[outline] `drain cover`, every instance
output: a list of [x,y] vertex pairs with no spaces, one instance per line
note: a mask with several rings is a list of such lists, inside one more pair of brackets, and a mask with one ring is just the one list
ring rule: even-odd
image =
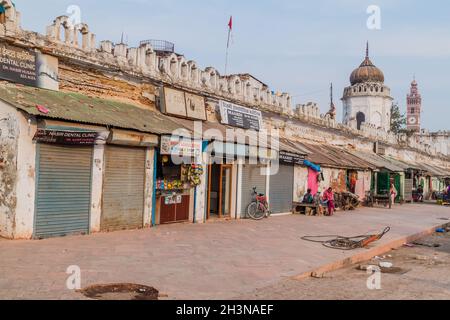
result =
[[121,283],[123,284],[117,284],[95,285],[90,286],[79,291],[81,293],[85,296],[91,299],[98,300],[158,300],[159,295],[159,291],[152,287],[147,286],[143,285],[131,284]]

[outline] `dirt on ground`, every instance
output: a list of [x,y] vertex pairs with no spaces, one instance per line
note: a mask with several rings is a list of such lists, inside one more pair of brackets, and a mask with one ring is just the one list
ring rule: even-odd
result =
[[90,299],[97,300],[158,300],[159,294],[158,290],[148,286],[132,284],[127,284],[116,284],[98,285],[94,285],[79,291],[83,295]]
[[[258,289],[251,293],[236,298],[256,300],[266,299],[281,300],[402,300],[450,300],[450,232],[438,233],[410,244],[369,261],[330,273],[319,279],[313,278],[302,280],[287,279],[269,287]],[[380,281],[381,289],[368,289],[368,279],[373,275],[366,270],[370,266],[383,266]]]

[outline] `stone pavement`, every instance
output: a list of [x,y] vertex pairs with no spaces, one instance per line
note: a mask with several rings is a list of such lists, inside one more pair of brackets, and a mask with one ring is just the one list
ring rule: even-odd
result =
[[301,236],[336,234],[347,236],[381,232],[385,226],[391,226],[392,231],[375,246],[381,247],[394,241],[450,222],[442,219],[450,219],[450,208],[428,205],[405,205],[389,210],[379,208],[371,209],[364,208],[350,213],[339,213],[333,217],[280,216],[257,222],[249,221],[216,222],[203,225],[192,225],[188,224],[161,226],[153,229],[61,238],[38,241],[0,241],[0,299],[81,299],[80,294],[66,289],[67,266],[78,265],[82,272],[82,286],[97,284],[128,282],[153,286],[172,299],[229,299],[278,282],[284,278],[297,276],[354,255],[364,253],[367,249],[345,252],[325,248],[318,244],[302,241]]

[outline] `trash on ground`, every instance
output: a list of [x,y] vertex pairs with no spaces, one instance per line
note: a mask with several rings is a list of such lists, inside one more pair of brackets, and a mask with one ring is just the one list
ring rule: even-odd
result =
[[385,268],[392,268],[394,266],[393,263],[387,262],[380,262],[379,265],[380,267]]
[[414,242],[414,245],[419,246],[427,247],[432,248],[438,248],[442,246],[439,244],[430,244],[418,242]]
[[438,233],[446,233],[446,230],[442,228],[440,228],[435,231]]
[[430,260],[430,257],[422,255],[417,255],[413,258],[416,260],[422,261],[426,261]]
[[412,269],[404,269],[397,267],[389,267],[391,268],[383,267],[379,267],[375,265],[359,265],[356,270],[365,271],[369,270],[369,268],[377,268],[379,269],[381,273],[392,274],[400,274],[400,275],[408,273]]

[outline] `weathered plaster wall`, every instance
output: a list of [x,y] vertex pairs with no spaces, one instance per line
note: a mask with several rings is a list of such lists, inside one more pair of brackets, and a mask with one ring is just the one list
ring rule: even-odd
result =
[[17,181],[17,186],[16,190],[17,194],[17,200],[16,219],[14,237],[16,239],[28,239],[32,237],[33,231],[35,207],[36,166],[36,143],[33,142],[33,138],[37,129],[37,125],[35,120],[20,114],[18,117],[20,131],[18,137]]
[[319,188],[319,192],[323,192],[326,188],[332,187],[335,192],[346,192],[347,190],[346,179],[346,170],[326,168],[322,168],[324,179],[320,184]]
[[0,102],[0,236],[8,238],[12,238],[14,234],[14,230],[16,226],[17,194],[16,187],[18,178],[17,165],[18,141],[18,137],[20,130],[20,124],[18,118],[18,112],[14,109]]
[[105,145],[95,145],[93,150],[92,175],[91,207],[90,220],[90,232],[93,233],[100,232],[101,228],[102,199],[103,189],[104,168],[105,164],[104,158],[105,150]]
[[154,182],[153,180],[155,167],[154,159],[155,153],[155,148],[148,148],[146,152],[145,175],[144,201],[144,220],[143,224],[145,228],[151,227],[152,221],[153,198],[153,194]]
[[301,202],[302,198],[306,192],[308,187],[308,169],[305,167],[295,166],[294,169],[294,188],[293,193],[294,191],[293,200],[297,202]]

